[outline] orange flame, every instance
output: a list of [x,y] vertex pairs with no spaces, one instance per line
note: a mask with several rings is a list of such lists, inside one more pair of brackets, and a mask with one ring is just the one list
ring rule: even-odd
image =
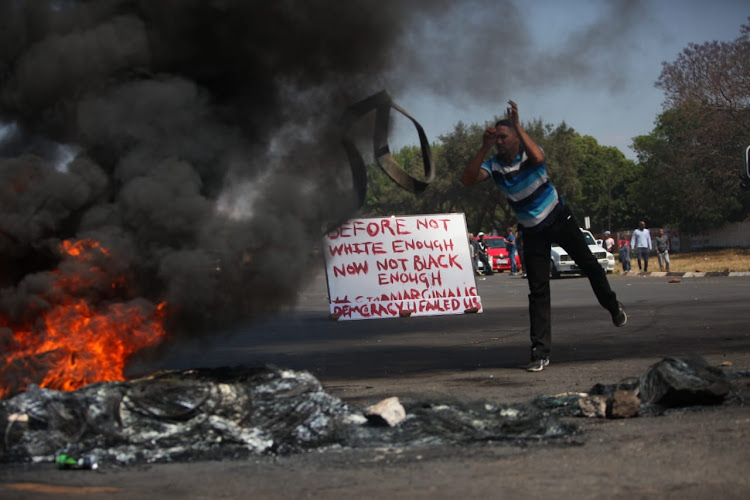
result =
[[[84,279],[74,275],[66,275],[58,269],[52,273],[56,278],[54,296],[60,296],[60,301],[42,315],[41,327],[21,328],[13,332],[14,344],[10,353],[5,356],[5,368],[0,373],[0,398],[33,383],[49,389],[71,391],[93,382],[125,380],[123,373],[128,359],[138,351],[161,342],[166,336],[164,325],[166,302],[155,306],[145,301],[116,302],[97,306],[75,297],[93,282],[107,275],[103,270],[92,266],[89,270],[94,278]],[[110,251],[91,239],[76,242],[64,241],[60,249],[77,263],[88,263],[110,255]],[[124,282],[122,277],[109,278],[111,287],[122,287]],[[18,373],[9,373],[9,365]]]
[[63,252],[71,256],[76,257],[81,261],[91,261],[93,257],[92,250],[96,249],[100,252],[108,256],[112,253],[104,247],[97,241],[88,239],[78,241],[64,240],[60,246]]

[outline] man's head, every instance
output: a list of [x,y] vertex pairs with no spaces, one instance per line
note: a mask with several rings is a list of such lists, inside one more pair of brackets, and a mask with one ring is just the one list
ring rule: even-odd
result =
[[640,221],[639,224],[639,228],[641,229],[645,229],[646,225],[645,221]]
[[484,238],[484,234],[483,232],[479,232],[477,236],[480,240]]
[[495,146],[499,156],[507,161],[509,161],[516,157],[520,150],[520,140],[510,120],[504,119],[495,123],[496,141]]
[[658,233],[659,236],[663,236],[664,235],[664,231],[663,228],[659,228]]

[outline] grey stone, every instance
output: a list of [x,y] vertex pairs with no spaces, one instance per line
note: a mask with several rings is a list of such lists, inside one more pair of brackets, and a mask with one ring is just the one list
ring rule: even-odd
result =
[[380,424],[385,424],[391,427],[395,426],[402,422],[406,417],[406,413],[404,408],[397,397],[391,397],[381,401],[378,403],[369,407],[365,410],[364,414],[371,423]]

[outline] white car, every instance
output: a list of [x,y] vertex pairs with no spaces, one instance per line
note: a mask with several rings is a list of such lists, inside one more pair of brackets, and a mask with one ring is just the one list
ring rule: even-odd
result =
[[[581,270],[563,248],[558,245],[553,243],[551,248],[550,275],[554,278],[559,278],[561,274],[581,274]],[[608,273],[613,273],[615,266],[615,259],[613,254],[605,250],[601,245],[597,245],[596,241],[592,234],[587,230],[580,228],[591,252],[595,256],[602,267]]]

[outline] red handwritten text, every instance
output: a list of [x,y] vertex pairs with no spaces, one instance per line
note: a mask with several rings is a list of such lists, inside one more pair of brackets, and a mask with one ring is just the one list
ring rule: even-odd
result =
[[368,262],[359,263],[353,262],[355,263],[344,264],[337,266],[333,265],[333,271],[334,277],[344,277],[348,275],[352,275],[367,274],[369,270],[369,266]]
[[422,284],[426,286],[442,286],[442,278],[440,272],[430,274],[426,273],[408,272],[397,272],[393,273],[378,273],[378,284],[382,286],[396,284]]
[[333,307],[333,313],[342,318],[360,317],[364,318],[381,317],[398,317],[401,311],[407,311],[418,314],[446,314],[458,312],[472,308],[481,309],[481,303],[477,297],[467,297],[463,299],[442,299],[392,302],[376,302],[351,305],[337,305]]
[[391,236],[412,234],[407,230],[405,220],[401,218],[389,218],[387,219],[380,219],[366,223],[359,220],[342,224],[340,227],[328,233],[327,237],[331,240],[342,238],[356,237],[360,235],[366,234],[371,237],[375,237],[381,234],[390,234]]
[[450,219],[443,219],[425,218],[423,219],[417,219],[416,224],[417,230],[422,229],[439,229],[441,228],[448,232]]
[[418,251],[427,250],[443,252],[454,251],[454,244],[452,239],[442,240],[408,240],[398,239],[391,242],[391,246],[394,253],[401,253],[409,251]]

